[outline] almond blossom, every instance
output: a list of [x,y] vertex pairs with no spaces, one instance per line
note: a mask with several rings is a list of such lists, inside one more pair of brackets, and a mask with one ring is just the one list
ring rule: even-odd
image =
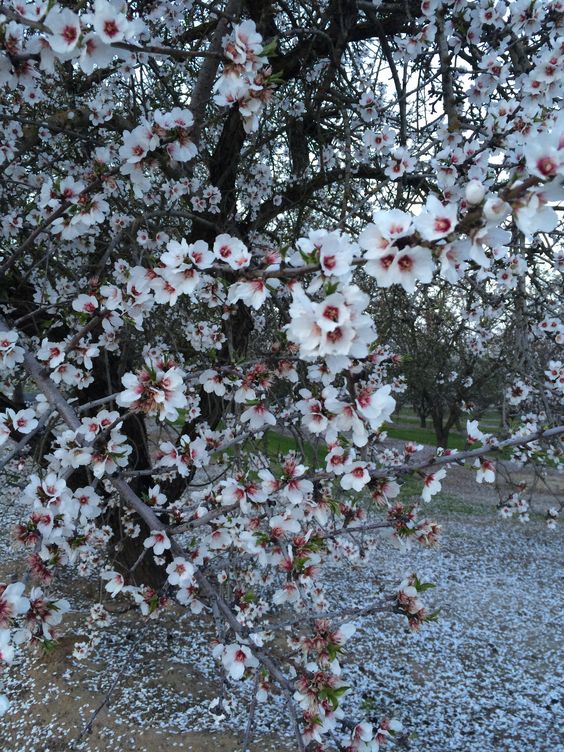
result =
[[118,405],[140,411],[150,415],[155,415],[161,420],[176,420],[178,416],[178,410],[184,408],[187,404],[187,399],[183,389],[184,374],[182,370],[174,365],[164,370],[156,364],[147,362],[142,370],[136,373],[127,373],[121,378],[126,390],[120,393],[116,399]]
[[49,12],[45,19],[45,23],[51,33],[47,36],[51,49],[56,53],[68,53],[73,51],[76,47],[81,34],[81,30],[79,17],[68,8],[60,8],[55,5]]
[[240,419],[243,424],[248,422],[250,430],[254,432],[266,425],[276,425],[276,417],[270,412],[269,412],[263,404],[258,403],[250,406],[242,413]]
[[125,37],[125,33],[128,26],[128,22],[124,13],[116,10],[116,6],[105,0],[95,0],[94,5],[94,12],[92,22],[94,30],[104,44],[110,44],[122,41]]
[[162,555],[165,550],[171,549],[171,541],[165,532],[160,530],[153,530],[148,538],[145,539],[143,544],[145,548],[152,548],[155,555],[158,556]]
[[247,267],[250,263],[251,257],[245,244],[240,240],[227,234],[222,234],[217,236],[213,247],[213,251],[217,259],[227,263],[232,269],[237,270]]
[[246,645],[234,643],[226,646],[222,645],[218,645],[214,650],[214,655],[220,659],[230,678],[234,680],[241,680],[247,668],[258,668],[259,662]]
[[195,570],[192,564],[181,557],[175,557],[166,569],[168,576],[167,580],[171,585],[175,585],[182,587],[191,581]]
[[477,469],[476,480],[479,483],[485,482],[486,483],[495,483],[495,466],[489,459],[482,458],[475,461],[474,465]]
[[0,583],[0,628],[4,628],[9,627],[14,619],[19,615],[26,612],[30,605],[29,599],[23,595],[26,586],[20,582],[16,582],[10,584]]
[[18,340],[18,333],[14,331],[2,331],[0,334],[0,370],[11,370],[24,361],[24,350],[16,344]]
[[344,473],[340,479],[340,484],[343,489],[348,490],[352,490],[359,492],[370,482],[370,475],[367,469],[367,462],[351,462],[344,467]]
[[423,479],[423,489],[421,495],[422,501],[427,503],[431,501],[432,496],[433,496],[440,492],[441,488],[441,480],[445,478],[446,474],[446,470],[442,467],[441,469],[431,474],[426,474]]
[[437,240],[447,236],[454,231],[456,225],[458,209],[456,204],[443,205],[436,196],[430,195],[421,213],[415,218],[414,223],[415,227],[423,239],[429,241]]
[[105,571],[101,573],[102,579],[109,580],[105,586],[105,590],[114,598],[123,590],[125,583],[124,577],[119,572],[113,571]]

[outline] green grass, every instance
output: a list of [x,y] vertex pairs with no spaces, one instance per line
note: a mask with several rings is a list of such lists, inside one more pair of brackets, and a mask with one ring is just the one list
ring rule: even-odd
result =
[[308,442],[303,442],[303,455],[302,448],[293,436],[269,430],[259,439],[249,439],[242,444],[230,447],[225,452],[231,457],[235,457],[242,451],[248,451],[261,452],[274,462],[291,452],[295,452],[305,463],[309,468],[318,468],[324,465],[323,460],[327,451],[326,445],[322,442],[315,446]]
[[[416,425],[408,427],[400,427],[396,428],[390,425],[386,429],[387,433],[390,438],[406,441],[412,441],[433,446],[436,446],[436,439],[434,431],[429,428],[422,428]],[[447,448],[460,450],[466,448],[466,436],[457,432],[451,432],[449,436]]]
[[[267,431],[260,443],[263,447],[263,451],[270,457],[284,456],[291,451],[296,451],[301,457],[302,453],[302,449],[294,437],[273,431]],[[304,459],[310,467],[318,467],[322,464],[321,461],[327,452],[326,445],[322,442],[315,446],[308,442],[304,441],[303,446]]]
[[450,494],[441,492],[434,497],[429,504],[423,508],[434,514],[448,514],[453,513],[467,515],[483,515],[487,514],[491,515],[496,514],[493,506],[477,500],[473,501],[469,501]]
[[[421,437],[413,440],[432,445],[436,442],[431,419],[427,417],[427,428],[420,428],[420,420],[413,410],[407,407],[403,407],[392,416],[392,421],[400,427],[393,428],[388,432],[391,437],[404,440],[408,440],[407,432],[421,431]],[[484,412],[478,419],[479,427],[486,432],[495,433],[500,427],[500,413],[494,409]],[[455,429],[451,433],[449,440],[449,448],[461,449],[465,447],[465,430],[461,431]],[[466,423],[466,419],[473,419],[473,416],[463,416],[460,422],[464,430]],[[404,432],[396,436],[390,431]]]

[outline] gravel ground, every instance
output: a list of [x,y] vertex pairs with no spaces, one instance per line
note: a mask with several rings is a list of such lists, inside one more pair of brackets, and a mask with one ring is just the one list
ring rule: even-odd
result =
[[[563,677],[558,659],[563,646],[560,569],[562,532],[549,532],[539,518],[525,524],[499,519],[492,510],[493,494],[474,483],[470,472],[457,469],[428,512],[443,525],[444,535],[439,549],[399,551],[384,540],[363,560],[328,568],[325,577],[332,601],[354,607],[375,601],[382,589],[395,586],[406,572],[416,571],[420,579],[438,584],[424,595],[430,607],[441,609],[439,619],[416,634],[408,632],[403,618],[387,613],[356,620],[358,632],[350,643],[343,679],[353,688],[344,705],[347,715],[395,716],[414,734],[410,748],[416,752],[558,752],[562,715]],[[207,619],[184,614],[174,607],[160,621],[141,621],[133,611],[117,615],[90,659],[77,663],[71,655],[98,585],[78,579],[69,573],[60,583],[58,594],[71,600],[73,609],[57,649],[48,655],[24,654],[12,668],[7,680],[14,710],[0,721],[1,752],[54,752],[69,748],[117,678],[111,700],[93,723],[93,733],[73,748],[95,752],[130,750],[153,752],[163,749],[239,751],[251,686],[238,686],[230,716],[220,720],[208,706],[222,689],[209,648],[210,629]],[[294,750],[280,696],[257,710],[257,750]],[[0,501],[4,523],[0,548],[0,575],[7,577],[15,564],[5,536],[17,514],[15,494],[5,487]]]

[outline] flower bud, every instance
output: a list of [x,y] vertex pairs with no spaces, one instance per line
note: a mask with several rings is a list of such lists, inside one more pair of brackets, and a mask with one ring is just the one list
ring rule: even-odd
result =
[[489,221],[495,221],[500,222],[511,213],[511,207],[497,196],[493,196],[486,201],[483,212],[485,217]]
[[483,184],[478,180],[471,180],[466,186],[465,193],[466,201],[471,205],[477,205],[481,203],[484,198],[486,190]]

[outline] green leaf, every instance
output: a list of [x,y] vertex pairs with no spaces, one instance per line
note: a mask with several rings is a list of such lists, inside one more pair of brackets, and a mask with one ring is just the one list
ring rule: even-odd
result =
[[274,55],[276,51],[278,42],[278,38],[276,37],[262,48],[258,55],[261,57],[270,57]]

